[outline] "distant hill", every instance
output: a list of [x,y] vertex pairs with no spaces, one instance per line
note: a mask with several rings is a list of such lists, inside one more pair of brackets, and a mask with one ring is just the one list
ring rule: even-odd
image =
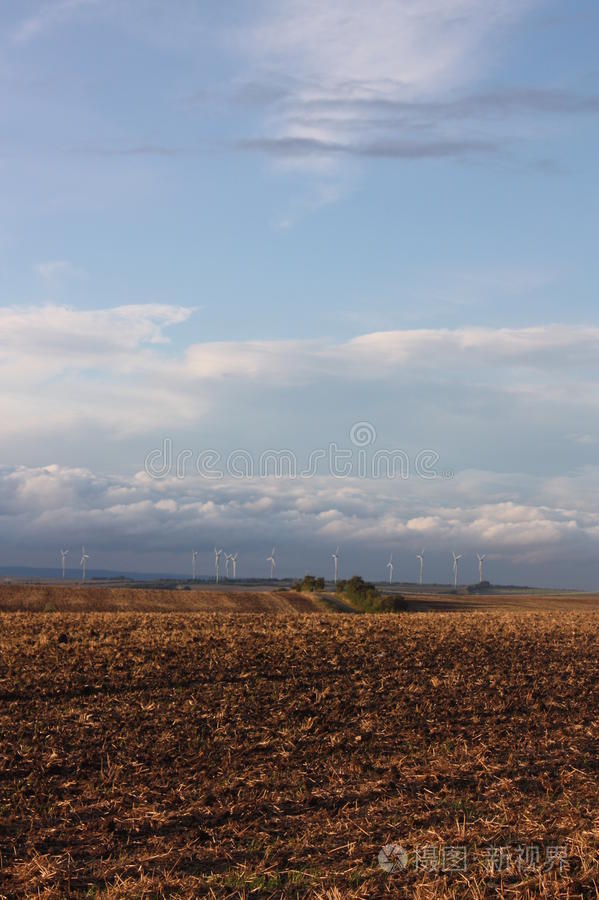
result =
[[[170,580],[184,580],[189,576],[183,576],[170,573],[148,573],[130,572],[108,569],[97,569],[87,568],[87,580],[99,579],[103,580],[122,579],[137,581],[153,581],[165,579]],[[62,576],[60,567],[52,568],[16,566],[0,566],[0,579],[7,578],[42,580],[61,580]],[[81,580],[81,568],[67,568],[65,580],[76,581]]]

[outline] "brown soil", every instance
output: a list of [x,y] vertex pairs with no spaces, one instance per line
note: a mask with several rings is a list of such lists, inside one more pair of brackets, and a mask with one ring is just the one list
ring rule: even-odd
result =
[[[1,613],[0,624],[0,897],[174,898],[211,897],[430,898],[584,898],[597,897],[599,832],[599,631],[595,612],[373,615]],[[381,847],[398,842],[408,853],[408,867],[390,874],[377,865]],[[503,868],[492,868],[489,849],[538,847],[539,860],[510,855]],[[466,848],[466,871],[443,870],[443,850],[450,847]],[[562,847],[567,860],[548,866],[547,852]],[[437,867],[427,870],[416,860],[431,859],[430,847],[439,854]]]

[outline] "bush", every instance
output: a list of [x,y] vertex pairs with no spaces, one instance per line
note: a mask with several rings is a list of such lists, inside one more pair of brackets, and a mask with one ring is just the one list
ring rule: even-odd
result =
[[377,611],[384,612],[396,612],[407,611],[408,605],[403,595],[396,594],[394,595],[388,595],[381,597],[378,603]]
[[355,606],[365,612],[395,612],[408,609],[403,595],[392,595],[382,596],[373,584],[365,581],[359,576],[354,576],[347,581],[339,582],[337,589]]
[[304,592],[311,592],[325,590],[325,578],[316,578],[311,575],[306,575],[301,582],[295,582],[292,586],[293,590]]
[[483,593],[489,590],[491,586],[490,582],[485,580],[479,583],[474,584],[467,586],[467,594],[478,594]]

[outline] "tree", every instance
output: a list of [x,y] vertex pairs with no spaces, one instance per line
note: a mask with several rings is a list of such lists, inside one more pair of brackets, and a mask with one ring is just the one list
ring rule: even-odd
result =
[[359,576],[354,576],[348,580],[338,584],[338,590],[355,606],[365,612],[396,612],[407,608],[404,597],[398,594],[382,596],[373,583],[366,582]]

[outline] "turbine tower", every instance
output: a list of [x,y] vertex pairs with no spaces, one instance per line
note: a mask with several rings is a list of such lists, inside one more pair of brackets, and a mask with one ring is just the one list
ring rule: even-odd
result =
[[275,547],[273,547],[271,554],[266,561],[270,563],[270,579],[272,580],[274,577],[274,573],[276,565],[275,552]]
[[393,563],[392,554],[391,552],[389,561],[387,564],[387,568],[389,572],[389,584],[393,583],[392,582],[393,576]]
[[82,547],[82,554],[81,558],[80,565],[82,569],[82,583],[85,582],[86,576],[86,568],[87,560],[89,559],[89,555],[85,551],[85,547]]
[[220,557],[222,553],[222,549],[216,549],[216,547],[214,551],[215,555],[215,563],[216,583],[219,584],[219,575]]
[[454,586],[456,590],[458,586],[459,574],[459,561],[462,557],[462,554],[457,555],[454,551],[452,555],[453,559]]
[[199,550],[198,552],[197,550],[192,550],[192,580],[195,581],[196,579],[196,562],[198,555]]
[[62,579],[65,580],[66,566],[66,558],[70,550],[61,549],[60,551],[61,557]]
[[226,577],[227,581],[229,579],[229,575],[230,563],[232,559],[232,554],[225,553],[225,565]]
[[423,549],[420,554],[417,554],[417,559],[418,559],[420,563],[419,576],[419,580],[418,582],[421,587],[423,583],[423,556],[425,551]]
[[236,553],[230,556],[233,568],[233,578],[235,581],[236,577],[236,571],[237,565],[238,553]]
[[481,554],[483,555],[477,553],[478,564],[479,578],[479,583],[483,583],[483,562],[486,557],[486,554]]
[[334,562],[334,583],[336,586],[338,579],[338,574],[339,552],[339,547],[337,547],[335,552],[331,555]]

